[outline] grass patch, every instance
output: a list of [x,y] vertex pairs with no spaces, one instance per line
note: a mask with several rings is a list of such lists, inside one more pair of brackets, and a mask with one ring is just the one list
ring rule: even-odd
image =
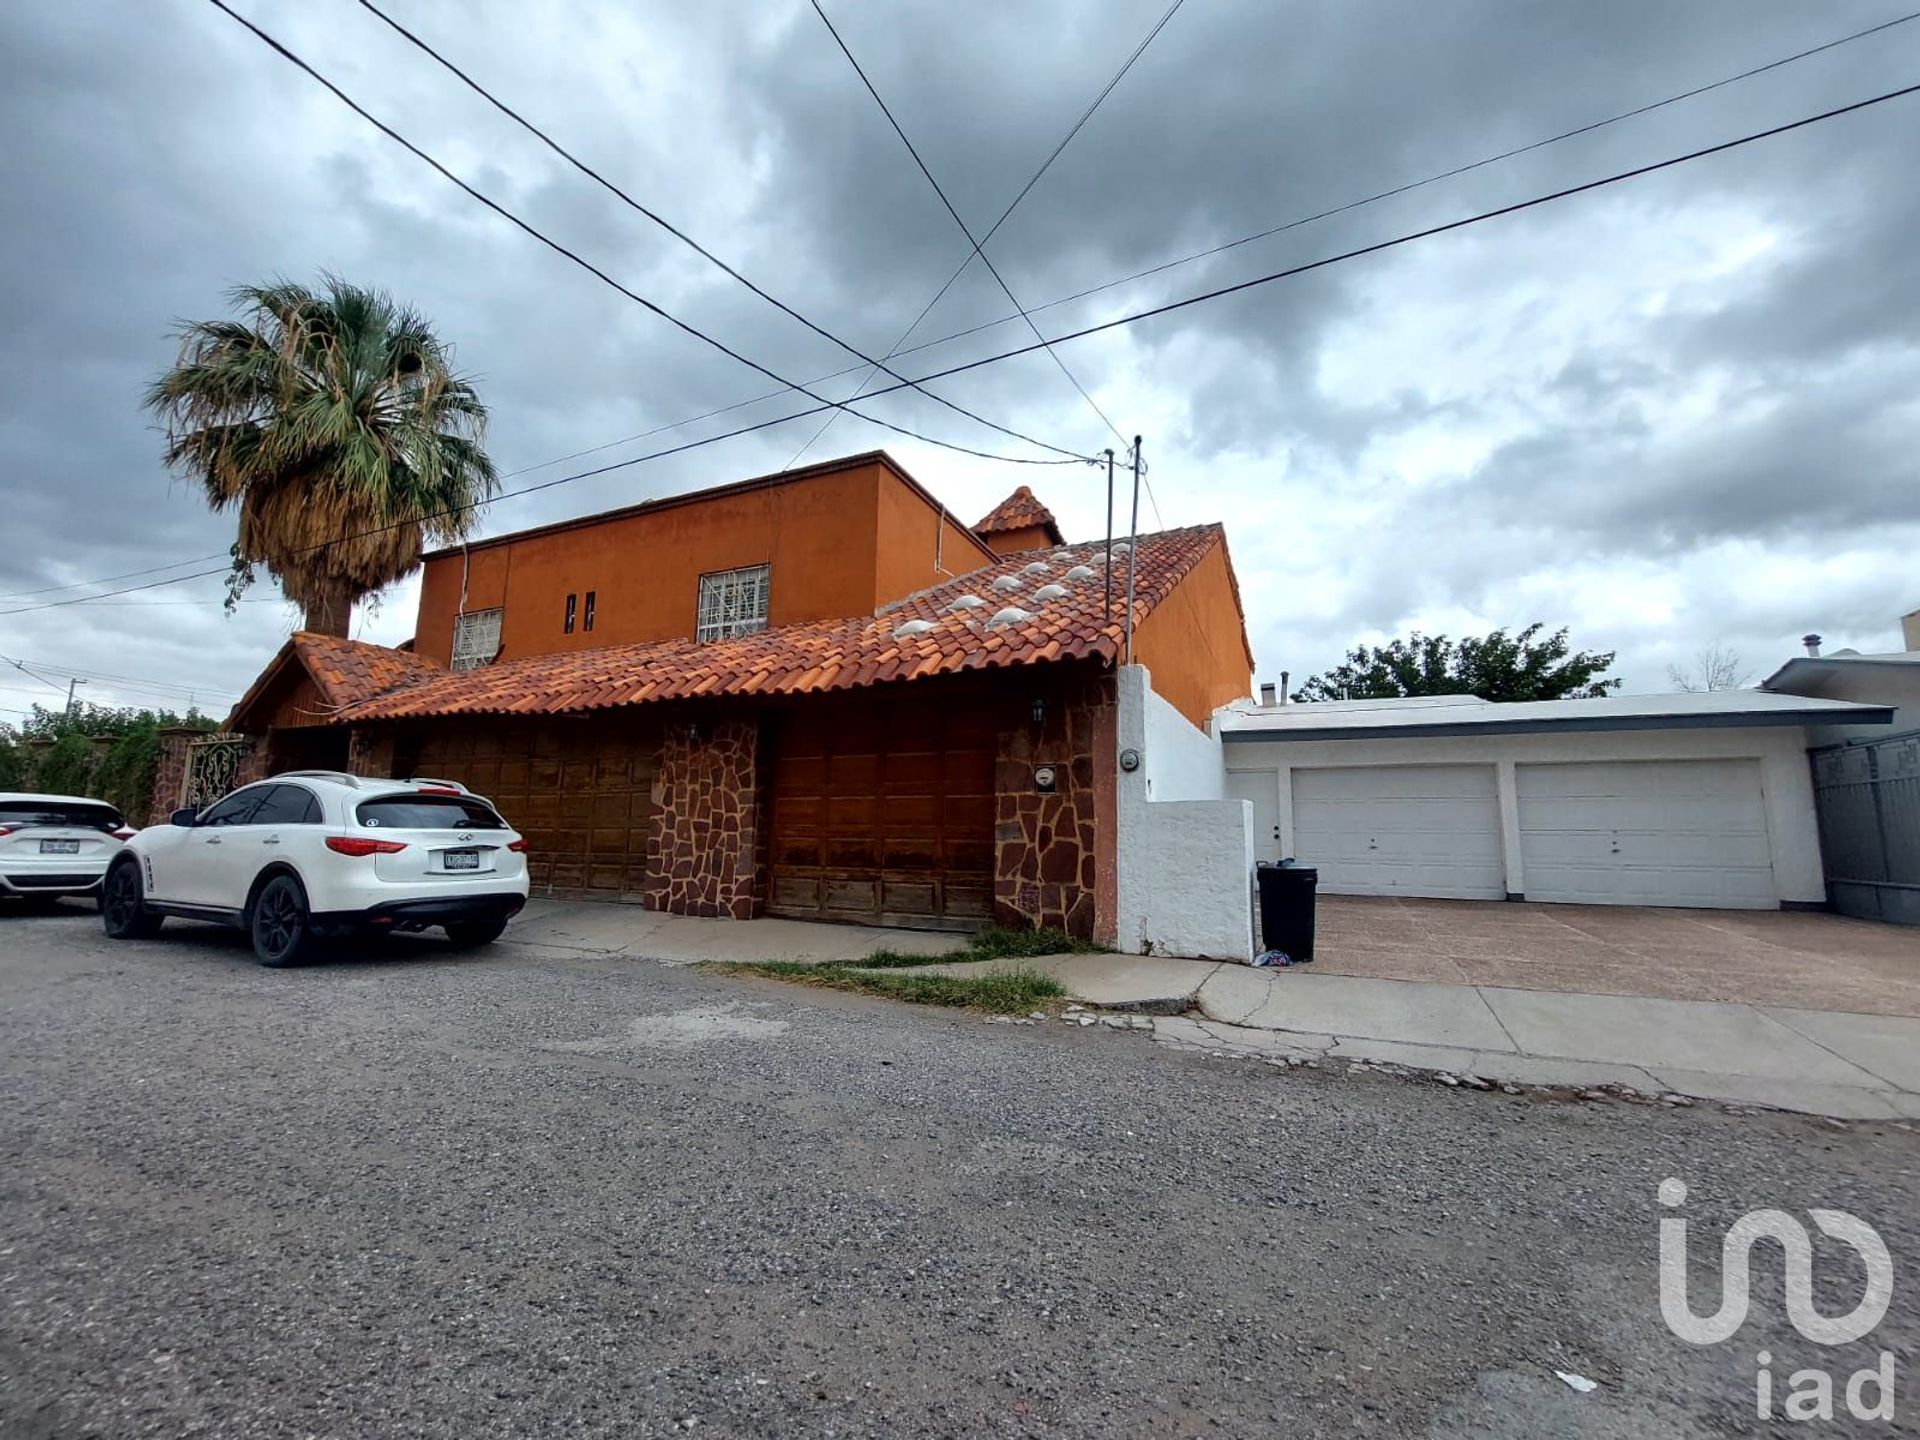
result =
[[719,972],[781,979],[832,989],[879,995],[911,1003],[941,1005],[1000,1014],[1025,1014],[1067,994],[1061,983],[1032,971],[1016,969],[996,973],[961,976],[884,973],[901,966],[881,967],[883,973],[868,973],[848,968],[848,964],[811,965],[794,962],[736,962],[710,966]]
[[1071,937],[1057,930],[1044,929],[1023,931],[990,928],[973,935],[964,948],[942,955],[922,955],[882,949],[862,959],[828,962],[835,968],[907,969],[945,963],[965,963],[998,958],[1025,958],[1064,953],[1104,953],[1107,947]]

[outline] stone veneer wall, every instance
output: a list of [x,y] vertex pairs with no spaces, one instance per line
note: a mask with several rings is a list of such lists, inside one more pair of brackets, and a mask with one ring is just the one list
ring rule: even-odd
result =
[[[182,727],[162,730],[148,812],[144,819],[131,815],[126,818],[137,826],[165,823],[174,810],[181,808],[187,773],[189,751],[192,741],[206,737],[210,732]],[[268,772],[267,746],[255,738],[236,769],[234,788],[265,778]]]
[[[1063,682],[1048,696],[1044,724],[1017,723],[1001,731],[996,766],[996,810],[994,889],[995,923],[1008,928],[1055,928],[1081,939],[1093,939],[1101,929],[1103,881],[1111,875],[1111,841],[1101,844],[1102,811],[1112,809],[1110,796],[1101,804],[1101,741],[1112,746],[1114,693],[1111,676],[1101,675]],[[1035,791],[1035,769],[1052,764],[1057,777],[1055,794],[1040,794]]]
[[750,919],[759,906],[759,727],[754,721],[726,720],[696,728],[685,723],[668,726],[661,748],[654,800],[644,903],[650,909],[685,915]]

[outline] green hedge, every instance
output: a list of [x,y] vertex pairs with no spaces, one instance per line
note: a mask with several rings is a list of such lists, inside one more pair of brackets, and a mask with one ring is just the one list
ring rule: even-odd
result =
[[[162,729],[179,727],[214,730],[216,722],[191,710],[184,717],[169,711],[113,710],[84,705],[70,715],[37,707],[19,730],[0,726],[0,787],[90,796],[110,802],[136,825],[148,823],[152,788],[159,760]],[[25,741],[52,741],[37,757]],[[113,740],[102,754],[94,742],[103,737]]]

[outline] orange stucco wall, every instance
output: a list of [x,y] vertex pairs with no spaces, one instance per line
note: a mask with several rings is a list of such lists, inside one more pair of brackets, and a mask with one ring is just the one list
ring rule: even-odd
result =
[[1251,692],[1253,668],[1247,652],[1244,625],[1224,544],[1211,551],[1137,629],[1134,638],[1134,657],[1150,671],[1153,689],[1197,726],[1203,726],[1216,708]]
[[983,538],[996,555],[1005,555],[1032,550],[1052,547],[1053,541],[1043,526],[1031,526],[1018,529],[992,533]]
[[965,526],[883,472],[877,476],[877,518],[874,607],[986,566],[995,557]]
[[[502,607],[502,657],[518,657],[693,636],[701,574],[770,563],[769,624],[774,625],[871,614],[878,604],[944,579],[934,568],[937,508],[878,461],[537,533],[431,559],[425,565],[416,635],[417,652],[444,665],[450,660],[454,617],[460,608],[464,561],[466,611]],[[978,547],[949,531],[946,541],[947,565],[960,573],[986,562]],[[563,631],[567,595],[578,594],[580,617],[571,636]],[[583,627],[586,592],[596,592],[595,628]]]

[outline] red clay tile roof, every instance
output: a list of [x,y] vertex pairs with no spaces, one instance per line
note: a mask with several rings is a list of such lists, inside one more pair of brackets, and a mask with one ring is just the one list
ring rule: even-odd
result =
[[248,713],[293,659],[297,658],[327,704],[337,710],[418,680],[446,673],[442,668],[410,651],[309,632],[295,632],[232,710],[226,727],[240,730]]
[[1055,545],[1063,543],[1063,536],[1053,515],[1026,485],[1021,485],[972,528],[977,535],[984,535],[1038,527],[1044,529]]
[[[1112,622],[1105,621],[1101,542],[1022,552],[891,604],[875,617],[792,625],[713,643],[675,640],[517,659],[463,672],[418,671],[385,694],[346,706],[338,718],[350,722],[460,714],[556,713],[718,695],[786,695],[844,689],[956,672],[1085,657],[1117,658],[1122,647],[1125,559],[1116,555]],[[1226,541],[1220,525],[1210,525],[1139,536],[1134,617],[1137,627],[1202,559]],[[1035,592],[1050,583],[1065,586],[1065,594],[1039,598]],[[930,627],[918,633],[895,633],[915,621]],[[982,603],[953,608],[965,596]]]
[[295,632],[290,642],[324,697],[335,706],[347,706],[415,681],[446,673],[441,667],[413,652],[310,632]]

